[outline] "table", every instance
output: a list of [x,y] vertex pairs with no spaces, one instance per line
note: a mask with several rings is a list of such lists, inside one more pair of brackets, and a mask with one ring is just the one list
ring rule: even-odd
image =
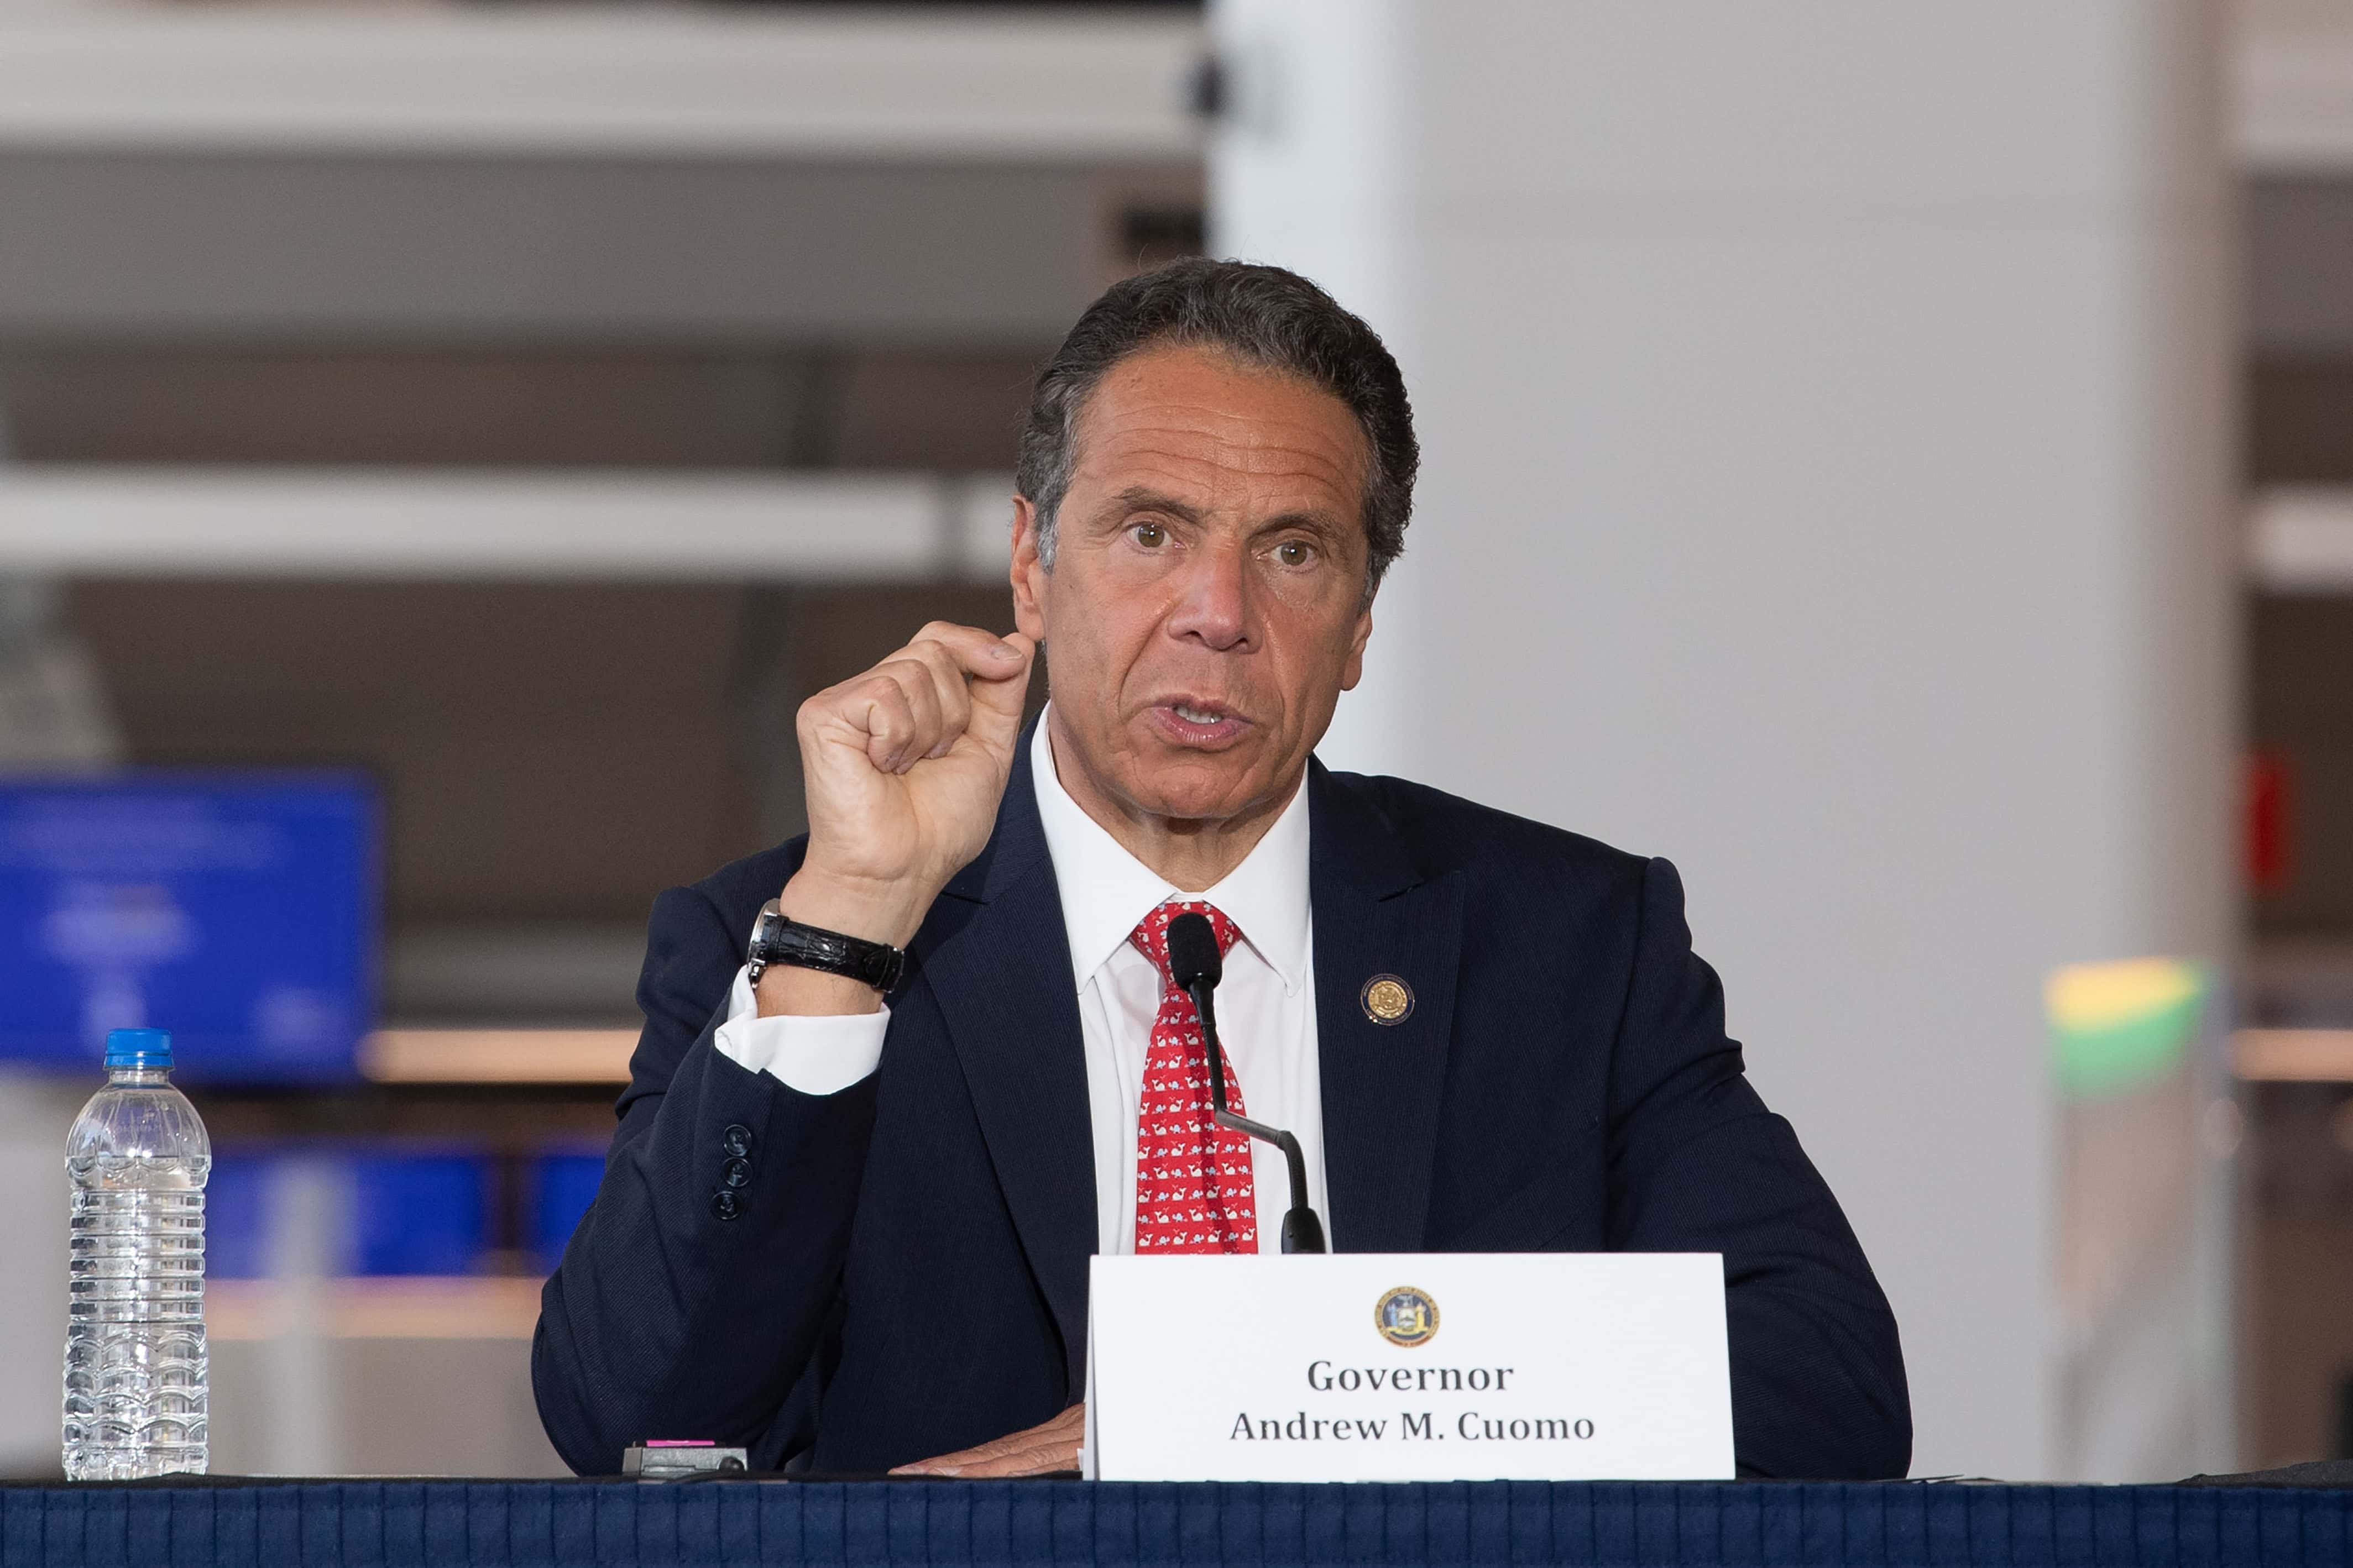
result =
[[451,1563],[512,1568],[579,1564],[806,1563],[828,1568],[987,1564],[996,1568],[1445,1564],[1523,1568],[1535,1564],[2217,1564],[2348,1563],[2353,1491],[2167,1487],[2086,1488],[1934,1484],[1817,1484],[1093,1485],[1062,1481],[837,1483],[345,1480],[341,1481],[0,1487],[0,1563],[10,1568],[90,1563],[137,1568],[381,1568]]

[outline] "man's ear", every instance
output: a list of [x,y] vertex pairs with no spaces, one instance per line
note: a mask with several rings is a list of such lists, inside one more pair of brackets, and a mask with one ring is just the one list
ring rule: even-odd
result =
[[1363,670],[1364,656],[1373,626],[1371,603],[1368,599],[1358,615],[1352,635],[1352,640],[1340,679],[1340,690],[1353,690],[1360,682]]
[[1027,497],[1015,496],[1009,572],[1018,629],[1041,647],[1047,640],[1046,601],[1049,574],[1039,555],[1036,508]]

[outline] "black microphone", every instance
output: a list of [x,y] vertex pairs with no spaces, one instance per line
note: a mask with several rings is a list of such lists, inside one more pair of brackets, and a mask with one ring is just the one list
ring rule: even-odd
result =
[[1222,956],[1214,929],[1206,915],[1188,911],[1172,918],[1166,931],[1171,977],[1192,998],[1201,1023],[1216,1124],[1277,1145],[1287,1157],[1291,1204],[1282,1225],[1282,1253],[1325,1253],[1324,1228],[1308,1201],[1303,1155],[1295,1135],[1229,1111],[1224,1086],[1224,1063],[1214,1018],[1213,992],[1222,976]]

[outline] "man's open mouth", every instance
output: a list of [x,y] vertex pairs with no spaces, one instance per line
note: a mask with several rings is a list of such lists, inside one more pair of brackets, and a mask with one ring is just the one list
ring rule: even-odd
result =
[[1231,740],[1248,729],[1248,721],[1229,709],[1200,699],[1170,699],[1154,706],[1163,733],[1181,743],[1191,745],[1213,745]]

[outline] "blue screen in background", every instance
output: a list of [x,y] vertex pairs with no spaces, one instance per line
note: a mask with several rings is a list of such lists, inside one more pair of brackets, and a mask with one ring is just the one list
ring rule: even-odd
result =
[[492,1188],[491,1161],[477,1150],[377,1148],[356,1150],[300,1144],[287,1149],[227,1151],[216,1156],[206,1188],[206,1275],[221,1279],[266,1278],[287,1268],[289,1206],[303,1201],[289,1185],[307,1179],[319,1195],[309,1204],[318,1252],[311,1265],[327,1277],[448,1276],[480,1272],[489,1237]]
[[264,1157],[216,1152],[205,1191],[205,1268],[208,1279],[259,1279],[270,1273],[273,1261],[270,1230],[273,1213],[270,1163]]
[[379,889],[377,811],[373,788],[349,773],[129,773],[75,779],[0,780],[0,1057],[96,1076],[106,1030],[140,1025],[171,1030],[179,1079],[215,1081],[330,1080],[353,1076],[356,1044],[372,1026]]
[[353,1204],[353,1273],[359,1275],[459,1275],[473,1272],[485,1243],[489,1175],[486,1161],[460,1154],[406,1155],[360,1155],[351,1160]]
[[554,1272],[575,1229],[595,1198],[604,1172],[604,1154],[579,1151],[543,1154],[533,1163],[530,1217],[530,1244],[533,1261],[543,1273]]

